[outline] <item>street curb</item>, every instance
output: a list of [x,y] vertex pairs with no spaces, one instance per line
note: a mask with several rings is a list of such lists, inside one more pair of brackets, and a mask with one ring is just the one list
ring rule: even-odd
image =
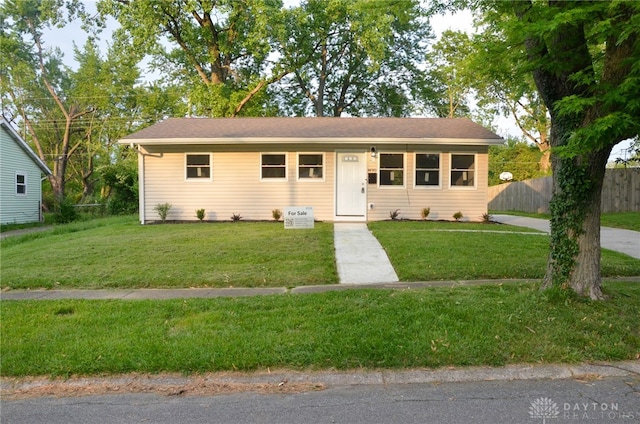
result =
[[241,385],[246,391],[251,391],[252,387],[265,385],[280,386],[287,384],[307,384],[307,390],[339,386],[425,384],[475,382],[488,381],[545,380],[575,379],[589,381],[602,378],[625,377],[640,379],[640,360],[630,361],[574,364],[519,364],[500,367],[477,367],[436,369],[432,370],[416,369],[399,371],[387,370],[364,371],[360,370],[342,371],[321,371],[313,372],[278,370],[274,372],[262,371],[251,373],[234,373],[226,372],[202,374],[187,376],[176,374],[143,375],[137,374],[120,375],[107,377],[74,377],[63,379],[51,379],[44,377],[11,378],[3,377],[0,381],[0,389],[6,396],[17,392],[26,393],[53,385],[71,387],[100,386],[121,387],[127,386],[139,388],[133,392],[167,392],[166,387],[181,387],[202,384]]

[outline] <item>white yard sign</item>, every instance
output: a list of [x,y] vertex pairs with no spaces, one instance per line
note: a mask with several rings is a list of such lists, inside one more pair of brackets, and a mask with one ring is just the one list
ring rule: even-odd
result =
[[314,220],[313,207],[309,206],[303,207],[286,207],[284,213],[284,229],[305,229],[314,228]]

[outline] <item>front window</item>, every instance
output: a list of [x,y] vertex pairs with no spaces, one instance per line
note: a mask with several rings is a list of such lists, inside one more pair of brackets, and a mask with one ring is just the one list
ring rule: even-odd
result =
[[440,155],[436,153],[431,154],[421,153],[416,153],[415,185],[425,187],[438,187],[440,184]]
[[26,174],[18,173],[16,175],[16,195],[26,195],[27,193],[27,189]]
[[319,153],[312,154],[298,154],[298,178],[302,180],[315,179],[323,179],[324,175],[323,171],[323,167],[324,159],[323,154]]
[[475,187],[475,154],[451,154],[451,187]]
[[186,180],[210,180],[212,175],[211,170],[211,154],[186,154]]
[[404,153],[381,153],[379,159],[379,182],[380,186],[404,186]]
[[261,156],[261,180],[282,180],[286,179],[286,154],[282,153],[263,153]]

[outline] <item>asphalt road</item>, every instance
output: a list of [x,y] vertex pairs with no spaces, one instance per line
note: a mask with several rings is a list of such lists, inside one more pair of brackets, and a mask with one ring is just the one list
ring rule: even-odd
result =
[[337,423],[359,424],[388,423],[424,424],[429,423],[555,423],[640,423],[640,376],[584,379],[491,381],[442,383],[331,386],[324,390],[290,394],[262,394],[251,392],[202,397],[196,396],[166,396],[151,394],[129,394],[55,398],[47,397],[0,401],[0,417],[2,424],[141,423],[175,424],[206,423]]

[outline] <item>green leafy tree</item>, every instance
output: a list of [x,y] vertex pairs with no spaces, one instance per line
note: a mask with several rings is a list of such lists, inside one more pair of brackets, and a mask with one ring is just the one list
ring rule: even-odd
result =
[[95,169],[110,165],[121,158],[123,148],[116,145],[116,141],[137,128],[153,123],[166,116],[185,110],[181,100],[182,94],[168,87],[153,85],[143,86],[139,82],[138,58],[132,56],[116,42],[103,57],[97,46],[96,35],[101,22],[91,22],[87,42],[81,47],[75,46],[76,70],[64,65],[61,51],[45,47],[49,40],[44,40],[45,29],[54,29],[76,19],[88,19],[80,3],[73,1],[22,1],[16,0],[0,5],[3,21],[11,24],[0,29],[2,55],[0,71],[3,111],[6,117],[13,120],[21,130],[23,136],[53,171],[45,190],[45,200],[49,207],[68,197],[71,203],[103,201],[96,193],[101,192],[102,179]]
[[445,30],[440,38],[429,50],[426,56],[427,72],[426,80],[421,88],[427,112],[443,118],[449,118],[469,116],[471,111],[469,101],[472,94],[473,81],[477,76],[469,63],[474,49],[471,38],[464,32]]
[[417,1],[378,1],[308,0],[287,12],[284,31],[277,50],[283,67],[293,71],[273,88],[284,114],[290,115],[341,116],[345,114],[353,115],[402,116],[408,115],[413,109],[414,89],[421,74],[417,65],[421,60],[425,41],[429,36],[429,27],[421,17],[423,11]]
[[71,73],[71,86],[68,94],[93,111],[81,119],[78,126],[84,129],[84,140],[78,147],[80,161],[70,161],[76,176],[75,181],[82,182],[82,200],[102,202],[106,200],[101,184],[111,185],[97,169],[115,165],[118,161],[128,159],[128,154],[116,142],[126,134],[174,114],[184,113],[185,109],[181,94],[175,91],[173,86],[143,85],[139,84],[140,74],[136,59],[117,46],[113,46],[108,50],[106,58],[103,58],[94,40],[89,39],[82,50],[76,48],[76,60],[79,65],[77,71]]
[[85,107],[67,96],[71,83],[68,69],[62,63],[62,56],[59,51],[45,48],[43,37],[44,29],[63,25],[70,20],[83,14],[82,4],[78,1],[49,0],[37,1],[8,0],[0,5],[0,18],[4,24],[0,34],[1,63],[0,70],[0,80],[2,87],[3,109],[21,124],[34,146],[37,153],[52,168],[52,175],[48,177],[56,202],[62,202],[66,195],[67,171],[71,158],[78,153],[78,149],[82,142],[82,131],[76,125],[80,119],[92,112],[91,108]]
[[489,185],[496,185],[505,182],[500,180],[500,174],[507,171],[513,175],[512,181],[522,181],[549,175],[551,174],[545,171],[540,168],[540,158],[542,154],[538,148],[524,141],[512,139],[508,139],[505,144],[498,146],[490,146],[489,151]]
[[472,49],[467,58],[467,72],[470,76],[469,81],[475,92],[478,108],[492,117],[498,114],[511,118],[528,142],[533,143],[540,151],[540,169],[545,172],[550,170],[550,145],[549,136],[551,124],[547,108],[537,90],[531,73],[521,59],[524,53],[524,46],[518,47],[507,43],[503,28],[491,22],[485,22],[480,27],[483,31],[473,36]]
[[137,159],[135,155],[130,156],[115,163],[103,166],[98,170],[101,176],[103,184],[102,189],[102,198],[107,200],[107,211],[113,215],[118,215],[135,213],[138,209],[138,184]]
[[272,50],[270,40],[278,32],[281,19],[281,2],[277,0],[156,0],[140,1],[118,0],[100,0],[98,7],[102,14],[114,16],[122,26],[116,36],[119,43],[131,54],[141,59],[145,55],[151,56],[153,68],[163,73],[166,79],[179,82],[189,103],[190,111],[199,115],[222,116],[250,115],[263,113],[266,87],[284,76],[287,72],[269,62],[268,57]]
[[551,116],[550,140],[554,183],[551,205],[551,236],[550,253],[544,287],[558,286],[571,289],[580,294],[595,299],[602,299],[600,264],[600,205],[605,166],[613,146],[623,140],[636,137],[640,130],[640,3],[620,1],[600,2],[521,1],[517,2],[481,2],[480,5],[490,21],[505,28],[507,46],[525,46],[521,62],[531,72],[538,91]]

